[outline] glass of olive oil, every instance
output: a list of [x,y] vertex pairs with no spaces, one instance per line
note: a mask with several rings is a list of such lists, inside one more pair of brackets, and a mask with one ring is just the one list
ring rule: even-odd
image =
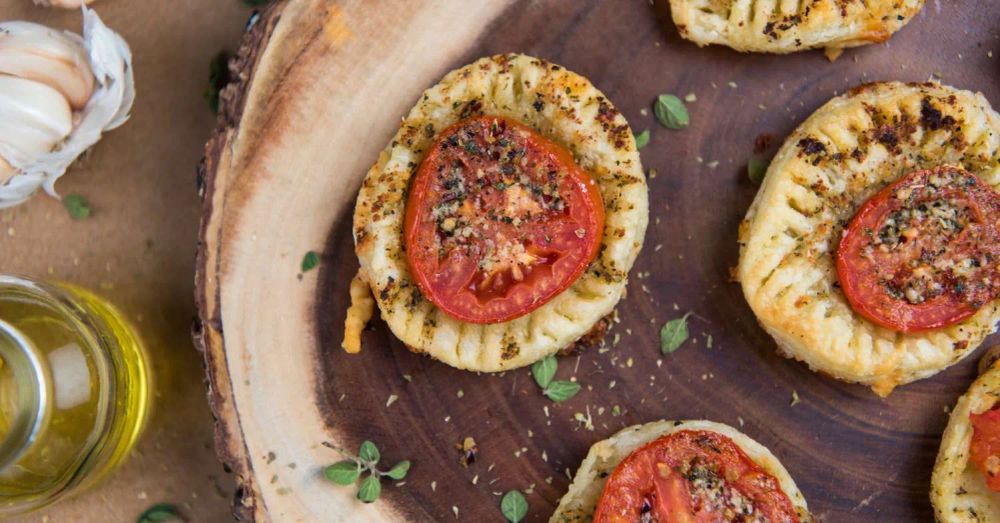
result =
[[124,459],[135,443],[147,419],[150,397],[150,379],[146,354],[136,334],[115,308],[84,289],[65,284],[48,284],[0,274],[0,517],[30,511],[82,490],[98,481]]

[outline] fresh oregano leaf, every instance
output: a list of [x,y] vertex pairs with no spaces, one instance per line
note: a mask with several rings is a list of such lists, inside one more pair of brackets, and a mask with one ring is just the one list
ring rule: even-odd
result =
[[501,500],[500,507],[503,515],[509,523],[519,523],[526,517],[528,510],[528,504],[522,493],[516,490],[513,490],[506,493]]
[[537,384],[543,389],[549,386],[556,372],[558,364],[556,357],[557,356],[551,355],[533,364],[531,370],[533,376]]
[[362,482],[357,494],[357,498],[364,503],[372,503],[379,498],[381,491],[381,485],[377,475],[371,474]]
[[72,219],[77,220],[82,220],[88,218],[91,214],[91,210],[89,202],[84,196],[77,194],[71,194],[63,197],[63,204]]
[[380,453],[377,447],[373,442],[366,440],[361,444],[358,455],[359,459],[368,464],[374,465],[377,464],[380,459]]
[[747,165],[748,178],[755,184],[760,184],[763,180],[769,166],[768,162],[764,160],[756,158],[751,158]]
[[654,114],[661,125],[670,129],[682,129],[687,127],[690,122],[690,117],[684,102],[674,95],[670,94],[661,94],[657,99],[654,108]]
[[687,320],[691,313],[689,313],[680,318],[674,319],[664,324],[660,331],[661,353],[666,354],[676,351],[688,338],[689,332]]
[[546,396],[553,401],[558,403],[570,399],[580,391],[581,387],[577,382],[559,380],[551,382],[543,391]]
[[650,131],[647,129],[634,136],[637,150],[645,147],[648,143],[650,139]]
[[359,477],[361,472],[361,468],[358,463],[352,460],[345,460],[329,466],[324,469],[324,474],[327,479],[339,485],[350,485],[355,483]]
[[397,481],[401,480],[405,478],[411,465],[411,463],[408,459],[397,464],[390,469],[385,475],[390,478]]
[[319,256],[317,252],[313,251],[308,251],[304,256],[301,262],[301,272],[304,273],[309,271],[316,267],[319,263]]
[[179,513],[175,505],[166,503],[159,503],[150,507],[139,516],[137,523],[152,523],[174,521],[184,521],[184,519]]

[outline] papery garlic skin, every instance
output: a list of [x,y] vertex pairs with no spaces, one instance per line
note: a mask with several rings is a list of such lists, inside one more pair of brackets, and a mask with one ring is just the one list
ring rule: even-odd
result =
[[87,5],[93,2],[95,0],[34,0],[35,4],[45,7],[79,8],[83,5]]
[[[18,109],[10,110],[22,120],[7,122],[0,102],[0,156],[17,172],[5,182],[4,165],[0,163],[0,208],[10,207],[25,201],[41,187],[55,197],[54,185],[76,158],[101,139],[102,132],[116,128],[127,120],[135,98],[135,89],[131,53],[127,44],[121,36],[107,28],[93,10],[83,8],[83,37],[63,33],[39,46],[42,50],[35,56],[17,46],[10,46],[6,55],[0,39],[0,72],[25,67],[30,71],[17,80],[34,84],[35,90]],[[72,73],[31,73],[30,67],[56,64],[56,68],[73,63],[75,54],[65,52],[62,44],[75,40],[85,59],[84,65],[94,81],[93,90],[83,105],[72,114],[72,130],[54,143],[45,142],[65,127],[54,125],[66,115],[43,93],[59,92],[68,106],[82,85],[76,81],[86,77],[83,67]],[[0,37],[25,35],[28,27],[38,25],[25,22],[0,23]],[[47,121],[41,114],[28,112],[28,107],[41,108],[43,101],[50,103]],[[9,87],[9,82],[0,82],[0,100],[4,95],[5,85],[14,93],[19,84]],[[36,116],[40,129],[17,124],[31,122],[30,116]],[[0,74],[0,80],[15,78]],[[31,34],[38,35],[42,32],[35,28]]]
[[93,93],[95,81],[83,41],[80,36],[72,33],[58,31],[35,23],[15,22],[0,23],[0,73],[29,79],[44,83],[58,90],[64,95],[75,110],[83,109]]

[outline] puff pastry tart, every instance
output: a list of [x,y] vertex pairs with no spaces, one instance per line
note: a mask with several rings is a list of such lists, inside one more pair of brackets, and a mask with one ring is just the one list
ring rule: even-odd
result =
[[836,378],[870,385],[879,395],[887,395],[895,386],[933,375],[972,352],[995,328],[1000,315],[998,260],[1000,239],[1000,118],[982,95],[935,84],[880,83],[861,86],[821,107],[789,137],[774,159],[740,229],[741,254],[737,274],[751,308],[784,353]]
[[937,521],[944,523],[984,523],[1000,521],[1000,402],[1000,365],[992,364],[971,386],[965,395],[960,398],[952,412],[943,436],[932,477],[931,488],[931,498]]
[[670,0],[673,19],[681,36],[700,45],[719,44],[744,52],[785,53],[815,48],[826,48],[828,56],[833,60],[845,48],[886,41],[894,33],[904,26],[922,8],[923,0]]
[[629,271],[641,247],[648,220],[647,186],[633,136],[625,119],[588,80],[557,65],[529,56],[509,54],[484,58],[452,72],[423,94],[364,180],[354,211],[354,237],[360,265],[359,278],[370,286],[381,314],[394,334],[414,351],[422,352],[455,367],[479,371],[500,371],[527,365],[576,342],[601,324],[623,295]]
[[661,421],[627,428],[592,446],[549,523],[599,523],[677,521],[804,523],[813,521],[804,498],[787,471],[768,449],[732,427],[708,421]]

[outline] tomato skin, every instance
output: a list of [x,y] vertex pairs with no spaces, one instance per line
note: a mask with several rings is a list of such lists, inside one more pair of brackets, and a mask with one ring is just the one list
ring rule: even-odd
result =
[[970,421],[973,428],[973,434],[970,446],[972,460],[983,475],[987,485],[993,491],[1000,492],[1000,410],[998,405],[980,414],[970,414]]
[[537,309],[563,291],[579,278],[597,255],[603,235],[605,213],[599,187],[564,148],[515,120],[494,116],[478,116],[459,121],[438,134],[412,180],[407,201],[403,235],[409,269],[422,293],[445,313],[468,323],[489,324],[512,320]]
[[[920,332],[952,325],[969,317],[1000,292],[1000,281],[996,265],[1000,250],[999,194],[976,177],[958,168],[943,166],[934,169],[913,172],[891,184],[865,202],[848,225],[839,244],[836,261],[839,283],[851,307],[862,316],[880,326],[900,332]],[[971,277],[960,276],[953,270],[939,268],[936,261],[944,259],[961,262],[972,258],[979,264]],[[950,223],[951,232],[946,231],[934,215],[932,205],[942,205],[958,217]],[[895,284],[914,280],[930,289],[925,294],[914,291],[913,299]],[[904,223],[916,225],[905,230],[899,230],[899,216],[922,216]],[[893,247],[886,249],[882,234],[889,231]],[[945,181],[940,186],[931,184],[930,180]],[[930,273],[930,280],[915,275]],[[983,286],[983,279],[993,282]]]
[[780,483],[752,460],[729,438],[716,432],[700,430],[682,430],[661,437],[634,451],[619,464],[608,478],[593,518],[594,523],[635,523],[644,513],[651,513],[659,523],[716,523],[720,521],[744,521],[748,512],[766,517],[772,523],[798,523],[799,519],[793,503],[781,489]]

